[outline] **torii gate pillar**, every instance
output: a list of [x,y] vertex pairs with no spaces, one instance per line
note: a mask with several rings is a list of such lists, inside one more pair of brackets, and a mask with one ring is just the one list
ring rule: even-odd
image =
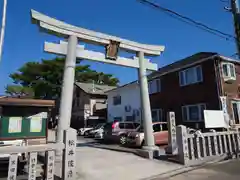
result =
[[78,43],[78,39],[76,36],[72,35],[68,37],[68,43],[67,52],[64,70],[63,81],[62,89],[61,94],[60,110],[60,114],[57,131],[57,141],[59,142],[63,142],[63,134],[64,130],[67,130],[70,126],[72,107],[73,94],[74,86],[75,75],[76,57],[76,47]]
[[142,113],[141,118],[143,123],[144,129],[144,134],[145,140],[143,148],[147,150],[156,149],[156,148],[153,135],[152,122],[151,109],[149,97],[148,86],[148,82],[146,72],[146,68],[144,64],[144,54],[143,52],[139,52],[138,54],[139,62],[138,77],[140,85],[140,89],[141,107]]

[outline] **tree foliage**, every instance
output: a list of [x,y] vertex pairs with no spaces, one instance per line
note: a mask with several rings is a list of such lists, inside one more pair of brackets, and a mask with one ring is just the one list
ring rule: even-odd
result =
[[[43,60],[40,62],[29,62],[23,65],[16,73],[10,74],[10,78],[13,80],[15,85],[8,85],[6,88],[6,93],[12,95],[19,96],[23,95],[32,96],[36,98],[49,99],[54,99],[60,97],[63,75],[65,60],[66,59],[61,57],[57,57],[51,60]],[[78,65],[81,61],[77,59],[77,64],[75,70],[75,81],[82,82],[93,82],[97,84],[103,84],[115,86],[118,84],[119,80],[111,74],[105,74],[102,72],[98,72],[91,69],[89,65]]]

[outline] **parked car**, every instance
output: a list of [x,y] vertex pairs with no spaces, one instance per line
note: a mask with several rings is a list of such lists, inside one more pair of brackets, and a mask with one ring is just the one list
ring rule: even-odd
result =
[[99,129],[99,131],[95,133],[95,135],[94,139],[99,140],[103,140],[103,136],[104,130],[103,128],[101,129]]
[[81,136],[87,135],[86,134],[85,135],[86,131],[88,131],[94,128],[92,127],[86,127],[84,128],[80,128],[77,133],[80,137]]
[[102,129],[103,129],[103,128],[105,124],[106,123],[101,123],[97,125],[92,129],[90,130],[85,133],[87,137],[93,137],[91,138],[95,137],[95,134]]
[[[153,126],[153,132],[154,140],[156,145],[161,145],[168,144],[168,132],[167,123],[163,122],[155,122],[157,123],[153,123],[152,128]],[[144,144],[144,130],[142,126],[136,131],[134,132],[129,132],[126,140],[128,145],[131,145],[137,147],[142,147]]]
[[128,133],[131,132],[138,131],[136,130],[140,127],[140,123],[132,122],[110,122],[112,123],[107,123],[104,127],[104,141],[113,142],[118,142],[123,145],[126,143],[126,138]]

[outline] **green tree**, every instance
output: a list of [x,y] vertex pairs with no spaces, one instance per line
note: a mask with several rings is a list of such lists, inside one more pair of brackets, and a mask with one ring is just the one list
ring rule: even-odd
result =
[[[60,97],[63,75],[65,60],[66,59],[61,57],[57,57],[51,60],[43,60],[40,62],[29,62],[23,65],[16,73],[10,74],[10,76],[14,82],[14,85],[8,85],[6,88],[6,93],[11,95],[20,96],[31,96],[37,98],[48,99],[52,99]],[[115,86],[118,84],[119,80],[110,74],[105,74],[102,72],[98,72],[90,69],[90,65],[78,65],[82,61],[77,59],[77,64],[75,70],[75,81],[82,82],[93,82],[97,84],[101,84],[99,83]]]
[[21,96],[30,97],[34,97],[34,93],[32,88],[22,86],[16,85],[7,85],[6,90],[5,90],[7,94],[8,94],[15,97],[23,97]]

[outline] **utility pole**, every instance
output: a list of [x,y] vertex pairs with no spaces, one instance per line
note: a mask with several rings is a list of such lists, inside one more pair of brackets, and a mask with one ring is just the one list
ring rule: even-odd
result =
[[231,11],[233,15],[234,25],[235,31],[236,41],[237,51],[238,57],[240,60],[240,17],[239,4],[239,0],[231,0]]
[[0,61],[1,63],[2,55],[3,44],[5,31],[6,17],[6,12],[7,4],[7,0],[4,0],[3,5],[2,21],[1,31],[0,38]]

